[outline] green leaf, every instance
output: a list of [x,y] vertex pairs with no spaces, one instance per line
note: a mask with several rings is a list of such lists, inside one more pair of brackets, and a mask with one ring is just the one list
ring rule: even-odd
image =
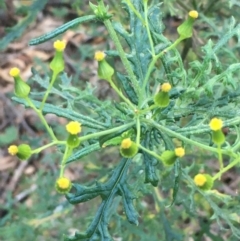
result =
[[88,227],[87,231],[84,233],[77,233],[72,237],[65,237],[65,241],[76,241],[80,240],[89,241],[99,240],[104,241],[108,241],[112,240],[112,239],[108,231],[108,225],[111,214],[110,212],[112,203],[115,196],[120,195],[123,200],[123,204],[127,218],[131,223],[138,224],[137,213],[134,208],[133,203],[134,197],[128,187],[126,181],[126,177],[129,165],[130,165],[131,161],[130,159],[122,159],[119,164],[114,170],[112,175],[109,180],[105,183],[97,183],[93,186],[89,187],[83,185],[77,184],[73,184],[73,188],[75,192],[66,194],[66,197],[70,203],[74,204],[78,203],[85,202],[98,196],[101,196],[102,202],[94,218]]
[[95,151],[97,151],[101,149],[101,147],[98,142],[97,143],[87,146],[83,148],[82,148],[74,153],[67,159],[66,164],[68,164],[82,158],[83,157]]
[[[70,120],[78,121],[83,125],[87,126],[94,129],[104,130],[109,126],[104,123],[96,121],[96,120],[92,118],[78,113],[72,110],[67,109],[55,106],[55,105],[45,103],[43,110],[43,113],[46,114],[50,113],[54,114],[58,116],[67,118]],[[27,108],[29,108],[29,104],[24,100],[16,97],[12,97],[12,100],[24,105]],[[35,107],[39,108],[41,104],[41,102],[32,100],[32,101],[35,106]]]
[[1,147],[3,145],[7,145],[11,144],[18,139],[18,128],[14,126],[11,126],[6,128],[4,133],[0,134],[0,143]]
[[174,178],[175,176],[174,183],[173,192],[172,196],[172,200],[171,204],[167,206],[168,208],[172,206],[174,204],[177,197],[178,192],[179,188],[179,183],[181,179],[181,171],[182,171],[180,162],[181,161],[177,160],[174,165]]
[[43,7],[44,8],[48,1],[46,0],[35,0],[37,1],[33,1],[33,3],[30,7],[28,13],[28,15],[22,20],[18,22],[15,26],[10,29],[9,33],[0,40],[0,49],[2,50],[6,48],[8,44],[17,38],[19,38],[30,24],[34,21],[37,16],[38,13],[42,11]]
[[37,38],[33,39],[29,42],[29,45],[37,45],[41,43],[45,42],[63,33],[69,29],[81,23],[89,21],[96,20],[96,16],[94,15],[88,15],[86,16],[80,17],[68,22],[64,24],[52,31]]

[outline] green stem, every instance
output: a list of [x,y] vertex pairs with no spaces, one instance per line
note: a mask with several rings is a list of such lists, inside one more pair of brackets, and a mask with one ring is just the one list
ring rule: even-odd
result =
[[114,132],[116,132],[129,127],[133,126],[135,123],[136,122],[131,122],[131,123],[120,126],[107,130],[91,134],[84,136],[79,138],[80,142],[85,141],[92,138],[92,139],[105,135],[110,134]]
[[63,177],[64,170],[66,165],[66,162],[68,158],[71,154],[72,152],[72,148],[67,145],[66,145],[64,154],[60,167],[60,176],[58,177]]
[[223,174],[233,167],[240,163],[240,159],[238,158],[232,162],[225,167],[221,170],[215,175],[213,176],[213,180],[219,179],[221,176]]
[[139,111],[142,115],[143,114],[148,112],[155,108],[160,108],[156,105],[154,104],[149,107]]
[[41,121],[45,127],[50,136],[51,136],[52,140],[57,141],[58,141],[58,140],[52,130],[49,126],[43,115],[41,110],[37,109],[33,103],[30,98],[26,97],[28,98],[25,98],[25,99],[31,108],[34,109]]
[[220,169],[221,171],[223,168],[223,160],[222,156],[221,145],[218,145],[218,149],[217,147],[218,152],[218,156]]
[[[133,87],[137,95],[139,94],[139,86],[138,81],[134,73],[124,51],[122,46],[114,29],[110,20],[108,19],[103,21],[108,31],[110,36],[114,43],[119,54],[121,60],[131,81],[133,85]],[[106,11],[106,9],[102,0],[100,2],[101,7]]]
[[34,154],[38,153],[47,148],[54,145],[61,145],[62,143],[62,145],[66,144],[66,141],[54,141],[50,143],[34,150],[33,149],[32,154]]
[[135,8],[133,4],[128,0],[125,0],[125,1],[128,5],[129,7],[141,21],[143,25],[145,25],[145,21],[144,20],[140,14]]
[[[159,124],[152,120],[145,119],[145,121],[158,129],[170,135],[183,141],[184,141],[189,144],[194,145],[203,149],[213,152],[218,153],[218,149],[213,147],[208,146],[204,144],[194,141],[180,134],[165,127]],[[228,151],[229,150],[222,150],[222,154],[225,154],[229,156],[235,156],[236,158],[236,154],[233,153]]]
[[149,65],[148,70],[145,77],[143,82],[143,86],[141,90],[141,98],[139,99],[145,99],[144,95],[146,86],[150,77],[150,73],[151,74],[154,67],[158,59],[166,53],[177,46],[182,40],[181,38],[178,38],[174,43],[159,53],[159,54],[155,56],[154,55],[152,60],[151,63]]
[[109,82],[111,86],[123,100],[134,110],[136,110],[136,108],[129,99],[126,98],[123,94],[117,87],[111,79],[109,78],[107,81]]
[[150,155],[154,157],[158,160],[161,160],[159,155],[157,154],[153,151],[151,151],[143,146],[139,144],[138,143],[138,147]]
[[39,109],[42,113],[42,110],[47,99],[50,91],[55,81],[58,74],[58,73],[54,71],[52,75],[52,78],[50,83],[46,91],[41,104]]
[[136,127],[137,131],[136,140],[136,144],[139,145],[140,144],[140,140],[141,130],[140,119],[138,115],[137,118]]
[[148,12],[147,1],[145,1],[144,4],[144,12],[145,24],[148,36],[149,42],[150,43],[152,56],[155,56],[155,53],[153,41],[150,30],[149,26],[148,17]]

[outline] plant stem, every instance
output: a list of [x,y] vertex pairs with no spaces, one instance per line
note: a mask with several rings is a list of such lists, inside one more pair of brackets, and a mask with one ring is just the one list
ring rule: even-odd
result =
[[66,145],[64,154],[60,167],[60,176],[58,177],[63,177],[64,170],[66,165],[66,162],[68,158],[71,154],[72,152],[72,148],[67,145]]
[[34,150],[33,149],[32,154],[34,154],[38,153],[47,148],[54,145],[58,145],[62,144],[62,145],[66,144],[66,141],[54,141],[50,143]]
[[37,109],[29,97],[25,98],[25,99],[31,108],[34,109],[40,119],[45,127],[50,136],[51,136],[52,140],[57,141],[58,141],[58,140],[52,130],[49,126],[43,115],[41,110]]
[[52,75],[51,81],[46,91],[41,104],[39,109],[42,113],[42,110],[47,99],[50,91],[55,81],[58,74],[58,73],[54,71]]
[[213,180],[215,180],[221,177],[222,174],[226,172],[233,167],[240,163],[240,161],[239,156],[238,158],[234,160],[234,161],[230,163],[216,174],[216,175],[213,176]]
[[159,155],[157,154],[153,151],[151,151],[140,144],[138,144],[138,147],[150,155],[154,157],[158,160],[161,160]]
[[[110,20],[108,19],[103,21],[108,31],[110,36],[114,43],[119,54],[120,58],[122,62],[133,85],[133,87],[137,95],[139,94],[139,84],[137,79],[134,73],[124,51],[122,46],[114,29]],[[102,0],[100,2],[101,7],[106,11],[106,9]]]
[[[218,149],[213,147],[208,146],[204,144],[194,141],[180,134],[165,127],[159,124],[152,120],[145,119],[145,121],[158,129],[174,137],[186,142],[187,143],[191,144],[206,150],[213,152],[218,153]],[[222,150],[222,154],[225,154],[231,156],[236,156],[236,154],[232,153],[228,153],[230,152],[226,150]]]
[[178,38],[174,43],[162,51],[157,55],[153,56],[153,58],[150,64],[149,65],[148,70],[145,77],[143,82],[143,86],[141,90],[141,98],[139,99],[145,99],[144,92],[145,94],[145,89],[147,85],[150,75],[151,74],[154,67],[158,59],[167,52],[169,51],[178,45],[182,40],[181,38]]
[[150,43],[152,56],[155,56],[155,53],[153,41],[150,30],[149,25],[148,18],[148,14],[147,1],[144,1],[144,12],[145,24],[148,36],[149,42]]
[[138,115],[137,118],[136,127],[137,131],[136,140],[136,144],[139,145],[140,144],[140,140],[141,130],[140,119]]
[[136,122],[132,122],[130,123],[116,127],[108,130],[102,131],[95,133],[84,136],[79,138],[80,142],[85,141],[92,138],[92,139],[105,135],[110,134],[114,132],[116,132],[129,127],[133,126],[135,123]]
[[111,86],[123,100],[134,110],[136,110],[136,108],[129,99],[126,98],[121,91],[122,90],[119,90],[110,77],[107,81],[109,82]]
[[221,145],[218,145],[218,149],[217,147],[218,151],[218,155],[219,161],[220,170],[224,169],[223,168],[223,160],[222,156]]
[[128,0],[125,0],[125,1],[128,5],[129,7],[141,21],[143,25],[145,25],[145,21],[144,20],[140,14],[136,9],[132,3]]

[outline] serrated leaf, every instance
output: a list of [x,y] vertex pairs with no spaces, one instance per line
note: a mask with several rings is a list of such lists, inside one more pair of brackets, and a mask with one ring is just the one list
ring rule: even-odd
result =
[[177,197],[178,192],[179,188],[179,183],[181,179],[181,165],[179,160],[177,160],[174,165],[174,185],[173,189],[172,200],[171,204],[167,206],[168,208],[172,206],[174,204]]
[[130,159],[122,159],[119,164],[114,170],[112,175],[109,180],[105,183],[97,183],[93,186],[89,187],[77,184],[73,184],[73,189],[75,189],[75,192],[66,194],[66,197],[70,203],[74,204],[87,201],[97,196],[101,196],[102,202],[94,218],[85,233],[77,233],[72,237],[65,237],[65,241],[79,241],[77,240],[91,241],[95,240],[108,241],[112,240],[107,228],[109,219],[111,215],[109,212],[112,203],[115,196],[120,194],[123,199],[124,208],[128,218],[133,223],[137,224],[137,214],[134,208],[132,201],[134,197],[131,192],[128,188],[126,182],[126,176],[130,163]]
[[85,156],[95,151],[97,151],[101,149],[101,148],[98,142],[97,143],[90,145],[80,149],[80,150],[77,151],[73,154],[67,159],[66,164],[68,164],[79,159],[80,159]]
[[[58,116],[67,118],[70,120],[78,121],[83,125],[87,126],[94,129],[104,130],[106,127],[110,127],[106,124],[101,122],[99,122],[92,118],[78,113],[72,110],[59,107],[58,107],[54,105],[45,103],[43,110],[43,113],[46,114],[50,113],[54,114]],[[12,97],[12,100],[24,105],[27,108],[29,108],[29,104],[24,100],[16,97]],[[33,104],[38,108],[40,107],[41,103],[42,102],[32,100]]]

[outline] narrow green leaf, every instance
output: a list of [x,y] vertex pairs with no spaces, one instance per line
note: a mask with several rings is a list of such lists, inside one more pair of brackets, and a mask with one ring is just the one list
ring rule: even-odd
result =
[[[70,120],[78,121],[83,125],[87,126],[94,129],[104,130],[109,126],[102,122],[99,122],[94,119],[84,115],[78,113],[72,110],[59,107],[46,103],[45,104],[43,109],[43,113],[47,114],[50,113],[54,114],[58,116],[67,118]],[[16,97],[12,97],[12,100],[24,105],[26,108],[30,108],[29,107],[28,103],[24,100]],[[38,108],[40,107],[41,103],[42,102],[32,100],[33,104]]]
[[80,17],[68,22],[64,24],[52,31],[48,33],[37,38],[33,39],[29,42],[29,45],[37,45],[41,43],[45,42],[63,33],[69,29],[81,23],[89,21],[96,20],[97,19],[95,15],[89,15],[81,17]]

